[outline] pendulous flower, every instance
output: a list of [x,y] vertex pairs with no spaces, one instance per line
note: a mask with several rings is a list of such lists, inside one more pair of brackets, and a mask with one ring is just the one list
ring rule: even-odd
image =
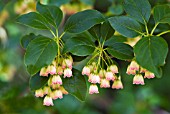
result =
[[101,82],[100,87],[103,88],[110,88],[110,81],[106,79],[101,79]]
[[48,106],[53,106],[54,105],[53,102],[52,98],[48,96],[47,96],[44,98],[43,105]]
[[90,94],[99,93],[97,85],[92,84],[91,86],[90,84],[89,93]]
[[144,79],[142,75],[143,74],[136,74],[133,79],[133,84],[135,84],[140,85],[138,84],[144,85]]
[[68,78],[72,76],[72,70],[68,68],[67,67],[64,71],[64,78],[67,77],[68,77]]

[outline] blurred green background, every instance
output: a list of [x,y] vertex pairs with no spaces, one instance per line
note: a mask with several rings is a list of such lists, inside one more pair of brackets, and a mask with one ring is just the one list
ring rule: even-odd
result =
[[[41,33],[45,35],[49,35],[49,33],[45,31],[41,31],[23,26],[15,22],[15,19],[20,15],[31,11],[35,11],[36,0],[0,0],[0,114],[16,114],[14,113],[25,114],[170,114],[170,52],[166,60],[166,65],[162,67],[163,69],[163,75],[161,79],[155,78],[156,79],[145,80],[145,86],[132,85],[133,76],[129,76],[125,74],[128,63],[123,61],[117,61],[122,68],[122,78],[124,86],[124,90],[100,89],[100,94],[92,95],[88,95],[86,102],[81,102],[74,97],[70,95],[65,95],[63,99],[54,101],[55,106],[51,107],[46,107],[42,105],[43,99],[34,97],[34,93],[30,91],[29,86],[29,76],[24,65],[23,59],[25,50],[20,46],[20,40],[23,35],[28,34],[34,31],[34,33]],[[71,15],[79,11],[86,9],[95,9],[103,13],[104,15],[109,16],[120,15],[125,14],[122,5],[123,0],[39,0],[44,4],[52,4],[60,7],[63,11],[65,16],[65,20]],[[149,0],[152,6],[152,7],[157,4],[170,4],[170,0]],[[170,29],[170,26],[166,24],[162,24],[157,27],[156,32]],[[167,41],[170,47],[170,33],[163,36]],[[149,28],[153,28],[154,24],[153,18],[151,16],[149,23]],[[63,25],[61,25],[61,31]]]

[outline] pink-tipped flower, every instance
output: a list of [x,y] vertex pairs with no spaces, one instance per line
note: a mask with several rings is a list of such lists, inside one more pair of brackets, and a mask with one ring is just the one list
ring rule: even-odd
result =
[[49,86],[45,86],[43,89],[44,95],[45,95],[51,92],[51,88]]
[[42,67],[44,68],[41,68],[40,72],[40,76],[48,76],[48,72],[46,67]]
[[110,70],[113,74],[118,73],[118,67],[115,65],[111,65],[109,68]]
[[140,73],[144,73],[148,71],[147,70],[141,67],[140,69]]
[[138,71],[139,70],[139,66],[136,61],[133,60],[130,64],[130,70],[134,70]]
[[35,91],[35,96],[38,97],[43,97],[44,96],[44,92],[43,92],[42,88],[39,89]]
[[50,65],[49,68],[49,73],[52,75],[56,74],[56,67],[52,65]]
[[57,73],[58,75],[62,75],[63,74],[63,70],[61,66],[58,66],[57,69]]
[[144,85],[145,83],[144,84],[144,79],[142,75],[140,74],[136,74],[133,79],[133,84],[135,84],[140,85],[138,84]]
[[72,76],[72,70],[68,68],[67,67],[64,71],[64,78],[67,77],[68,77],[68,78]]
[[89,76],[90,74],[90,68],[87,66],[85,66],[82,71],[82,75],[86,75]]
[[120,78],[119,78],[115,80],[112,86],[112,89],[123,89],[123,85]]
[[150,79],[155,77],[154,73],[152,73],[148,71],[146,71],[145,74],[144,78],[146,78]]
[[103,88],[110,88],[110,81],[105,79],[101,79],[101,82],[100,87]]
[[52,84],[57,84],[62,85],[62,80],[60,76],[58,75],[54,75],[52,78]]
[[115,77],[111,71],[107,71],[105,76],[107,80],[111,80],[114,81],[115,79]]
[[100,78],[104,78],[106,73],[107,72],[103,69],[102,68],[99,72],[99,76]]
[[89,93],[90,94],[99,93],[97,85],[92,84],[91,86],[90,84]]
[[44,98],[43,105],[48,106],[53,106],[54,105],[53,102],[52,98],[48,96],[47,96]]
[[62,99],[63,97],[62,91],[60,90],[56,90],[52,92],[52,96],[51,96],[54,100],[59,98]]
[[100,77],[96,74],[90,74],[89,77],[88,81],[94,84],[99,83],[100,83]]
[[66,66],[71,69],[72,69],[72,66],[73,62],[69,59],[65,59]]
[[129,76],[130,74],[135,75],[136,74],[136,70],[131,70],[130,68],[130,64],[127,68],[126,74],[127,73]]
[[68,93],[62,85],[60,88],[60,90],[61,90],[63,94],[68,94]]

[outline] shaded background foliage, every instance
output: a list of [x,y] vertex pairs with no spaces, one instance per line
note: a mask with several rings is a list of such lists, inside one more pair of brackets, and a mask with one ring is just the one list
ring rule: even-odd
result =
[[[124,84],[124,90],[101,89],[100,94],[88,96],[85,102],[81,102],[71,95],[66,95],[63,99],[54,101],[55,106],[49,107],[42,106],[42,99],[34,98],[34,93],[29,90],[29,76],[27,72],[23,63],[23,58],[25,50],[20,47],[20,39],[24,34],[28,34],[32,32],[40,32],[46,36],[51,35],[45,31],[34,30],[20,25],[15,22],[16,17],[21,14],[26,13],[30,11],[34,11],[35,9],[36,0],[0,0],[0,89],[0,113],[20,113],[29,114],[31,113],[36,114],[40,113],[45,114],[51,114],[55,113],[66,114],[103,114],[101,113],[114,114],[120,113],[127,114],[154,114],[152,113],[161,114],[169,114],[170,110],[170,76],[170,54],[168,53],[165,66],[163,68],[163,75],[161,79],[157,78],[150,80],[145,81],[145,86],[140,86],[132,85],[132,77],[125,74],[127,65],[130,63],[122,61],[117,61],[122,69],[121,70],[122,80]],[[65,20],[71,15],[81,10],[94,8],[103,13],[107,16],[111,16],[125,14],[122,5],[123,0],[41,0],[41,3],[48,4],[54,4],[61,7],[61,8],[65,13]],[[158,4],[162,4],[169,3],[170,1],[166,0],[149,0],[152,6]],[[159,32],[165,30],[169,30],[170,28],[167,24],[163,24],[158,26],[155,32]],[[170,46],[170,33],[163,36]],[[152,16],[149,21],[149,26],[151,29],[154,25],[154,21]],[[67,38],[67,36],[72,34],[67,34],[63,37]],[[62,27],[63,23],[60,27],[60,29],[64,29]],[[132,39],[128,39],[125,41],[134,40]]]

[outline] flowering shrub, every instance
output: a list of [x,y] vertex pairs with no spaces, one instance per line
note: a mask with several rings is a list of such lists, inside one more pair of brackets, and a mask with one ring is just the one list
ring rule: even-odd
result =
[[[165,40],[160,36],[170,31],[163,31],[159,34],[155,35],[154,32],[157,26],[162,23],[166,23],[170,24],[170,9],[169,5],[158,5],[153,8],[153,16],[155,21],[155,25],[151,31],[148,30],[147,24],[151,15],[151,7],[148,0],[124,0],[124,8],[128,16],[122,16],[106,17],[96,10],[85,10],[77,13],[69,17],[64,26],[63,32],[59,31],[59,27],[63,17],[63,13],[58,7],[51,5],[43,5],[37,2],[36,10],[38,11],[22,15],[18,18],[18,22],[37,29],[47,30],[51,32],[52,38],[46,36],[30,34],[23,37],[21,40],[22,47],[26,49],[25,58],[25,62],[27,69],[31,76],[30,85],[31,90],[35,91],[35,97],[44,97],[44,101],[43,105],[49,106],[53,106],[53,100],[63,98],[63,94],[71,94],[84,101],[86,97],[87,85],[89,89],[88,94],[100,93],[98,87],[102,88],[123,89],[123,85],[121,80],[122,76],[120,71],[121,67],[116,63],[115,59],[126,61],[131,61],[126,72],[129,75],[135,75],[133,79],[133,84],[139,84],[144,85],[144,78],[148,78],[161,77],[162,73],[161,66],[165,65],[165,61],[168,51],[168,46]],[[120,41],[116,38],[115,30],[126,38],[131,38],[140,37],[140,40],[133,47],[126,43]],[[64,35],[69,33],[73,34],[66,39],[63,39]],[[76,62],[75,58],[80,58],[82,61]],[[89,87],[87,83],[90,83]]]

